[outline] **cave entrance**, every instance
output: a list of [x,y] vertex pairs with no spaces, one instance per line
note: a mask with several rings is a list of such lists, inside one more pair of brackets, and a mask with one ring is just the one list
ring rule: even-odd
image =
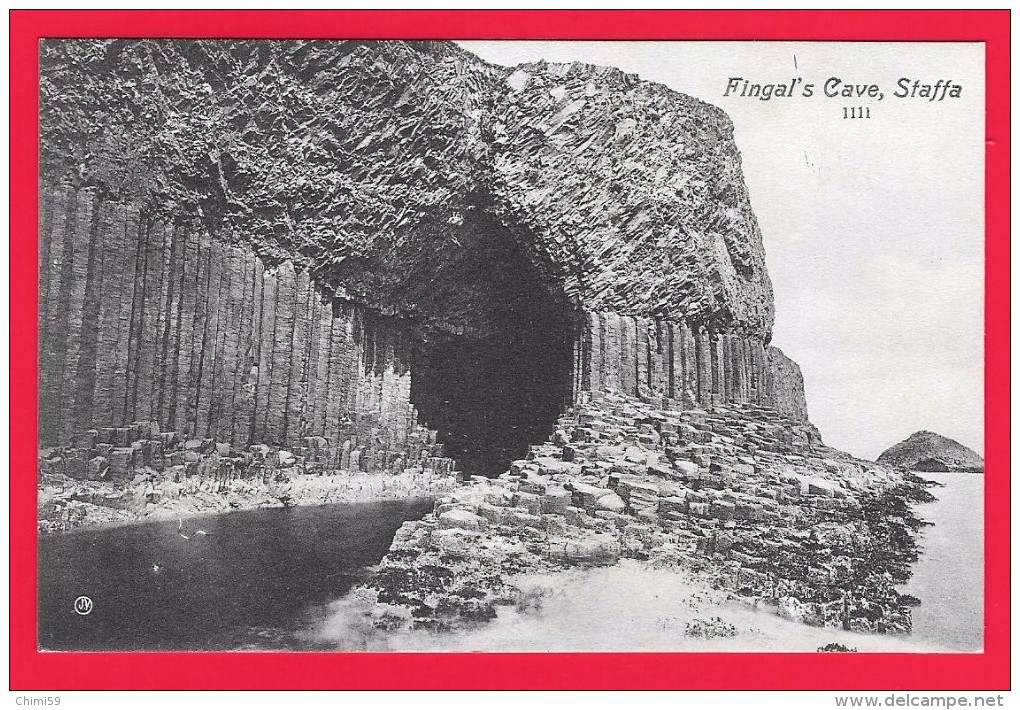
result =
[[439,313],[455,313],[467,329],[426,329],[413,349],[411,401],[416,405],[422,423],[438,431],[438,440],[466,475],[496,476],[507,470],[511,461],[525,456],[531,444],[541,443],[554,431],[557,419],[571,396],[575,316],[567,300],[528,260],[510,234],[499,225],[490,222],[474,225],[471,235],[460,240],[466,247],[439,273],[432,299]]

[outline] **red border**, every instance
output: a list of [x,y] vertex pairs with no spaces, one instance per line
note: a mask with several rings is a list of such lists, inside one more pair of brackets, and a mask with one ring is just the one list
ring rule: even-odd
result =
[[[11,11],[11,53],[11,492],[11,614],[10,683],[12,689],[241,689],[442,688],[934,689],[1008,689],[1009,679],[1009,11],[357,11]],[[397,654],[326,653],[144,654],[39,653],[36,649],[37,232],[38,125],[38,38],[56,36],[189,36],[358,38],[816,40],[985,41],[987,70],[986,258],[986,652],[974,655],[774,654]]]

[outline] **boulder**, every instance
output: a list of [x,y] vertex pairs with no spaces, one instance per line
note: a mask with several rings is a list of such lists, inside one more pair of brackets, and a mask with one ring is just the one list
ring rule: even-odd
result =
[[461,528],[448,528],[433,531],[430,536],[431,543],[440,549],[450,552],[469,553],[478,546],[479,533]]
[[626,504],[622,498],[615,493],[609,493],[597,499],[596,506],[599,510],[609,511],[618,513],[625,511]]
[[832,497],[836,494],[834,490],[835,486],[830,482],[818,479],[814,479],[807,482],[807,494],[812,495],[828,497]]
[[689,480],[697,480],[700,476],[700,469],[698,465],[692,461],[682,460],[678,460],[674,462],[674,467],[681,478]]
[[519,491],[532,494],[541,495],[545,493],[547,487],[551,482],[548,477],[537,474],[530,475],[526,478],[521,480],[519,484]]
[[402,524],[395,534],[390,547],[391,550],[416,549],[423,549],[432,531],[432,526],[428,523],[417,521],[407,521]]
[[[78,449],[69,449],[64,452],[63,461],[63,473],[70,478],[79,479],[85,479],[87,475],[88,461],[86,451]],[[130,456],[128,460],[130,463]]]
[[512,503],[514,506],[527,509],[530,514],[539,515],[542,511],[542,501],[541,496],[531,493],[518,491],[514,496]]
[[485,519],[490,525],[499,525],[503,524],[505,516],[505,508],[496,506],[488,503],[481,503],[476,508],[476,514]]
[[660,498],[658,504],[658,509],[661,516],[669,513],[683,513],[687,512],[687,499],[683,497],[670,496],[672,497]]
[[109,467],[109,462],[105,457],[97,456],[89,460],[86,471],[86,478],[90,480],[103,480],[107,478]]
[[670,464],[662,462],[657,462],[653,463],[649,463],[647,467],[648,474],[664,478],[678,478],[680,477]]
[[467,510],[458,508],[441,513],[438,517],[438,524],[440,529],[458,529],[474,531],[483,530],[486,526],[486,519]]
[[706,502],[689,502],[688,507],[689,513],[693,516],[703,518],[709,517],[710,511],[710,504]]
[[627,447],[624,453],[625,460],[634,463],[643,464],[647,462],[648,453],[643,449],[631,446],[633,447]]
[[523,510],[516,508],[508,508],[504,519],[506,525],[518,528],[541,528],[542,524],[542,519],[540,516],[531,514]]
[[710,512],[711,516],[725,521],[733,519],[736,506],[732,502],[720,500],[716,500],[711,505]]
[[124,480],[128,478],[132,472],[134,449],[129,447],[119,447],[112,450],[109,465],[109,474],[111,478],[118,480]]
[[567,485],[572,491],[572,504],[581,508],[594,507],[598,500],[597,499],[614,492],[608,489],[590,485],[577,481],[572,481]]

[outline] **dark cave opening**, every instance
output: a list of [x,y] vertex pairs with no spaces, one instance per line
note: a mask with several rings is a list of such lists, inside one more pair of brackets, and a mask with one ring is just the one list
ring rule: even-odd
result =
[[425,423],[438,431],[438,440],[444,444],[446,454],[456,459],[459,469],[469,474],[495,476],[507,470],[512,460],[524,457],[530,444],[541,442],[552,433],[557,418],[570,394],[570,348],[562,324],[542,313],[500,333],[482,339],[442,335],[420,344],[415,356],[415,374],[412,378],[412,399]]
[[[456,308],[458,313],[472,312],[464,335],[456,335],[442,329],[430,328],[418,339],[413,352],[411,401],[417,406],[421,422],[438,431],[438,440],[465,474],[495,476],[507,470],[511,461],[525,456],[530,445],[540,443],[554,431],[556,421],[571,396],[575,316],[565,297],[543,284],[543,276],[532,266],[507,231],[489,226],[453,267],[445,269],[445,284],[437,301],[471,303],[470,309]],[[458,293],[451,299],[451,289]]]

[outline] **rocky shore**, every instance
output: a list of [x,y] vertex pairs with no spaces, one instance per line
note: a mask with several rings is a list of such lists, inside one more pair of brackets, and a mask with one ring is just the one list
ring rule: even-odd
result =
[[[911,504],[930,500],[925,481],[907,472],[854,458],[824,445],[813,426],[754,405],[681,410],[675,401],[610,394],[585,398],[561,417],[552,436],[498,478],[458,477],[432,431],[422,429],[418,458],[373,463],[371,471],[325,469],[326,443],[314,436],[292,450],[259,445],[238,449],[214,440],[184,439],[150,424],[87,432],[75,438],[74,446],[40,451],[39,529],[44,533],[253,508],[422,497],[437,498],[433,513],[398,529],[386,558],[355,596],[361,601],[362,624],[383,632],[458,632],[496,618],[499,607],[525,608],[540,601],[524,581],[577,568],[611,567],[626,558],[643,568],[680,571],[695,585],[723,598],[808,625],[868,633],[901,634],[911,631],[911,608],[920,601],[895,589],[908,579],[918,554],[917,533],[925,524],[912,512]],[[704,638],[729,637],[728,628],[707,618],[685,631]]]
[[365,454],[358,448],[345,457],[349,468],[340,470],[327,468],[331,450],[323,437],[307,437],[302,447],[285,448],[257,445],[241,449],[212,439],[187,439],[173,432],[162,432],[156,423],[136,423],[131,426],[87,431],[75,437],[71,446],[40,450],[39,460],[38,526],[41,533],[47,533],[257,508],[360,502],[436,496],[451,490],[455,484],[454,462],[443,455],[442,446],[435,441],[435,432],[420,427],[415,435],[420,443],[418,457],[375,460],[376,452]]
[[610,394],[583,402],[561,417],[554,435],[496,479],[473,477],[438,501],[432,516],[404,524],[374,577],[357,593],[368,603],[365,620],[377,629],[455,631],[495,618],[499,606],[528,605],[528,593],[514,584],[515,577],[580,566],[607,566],[629,557],[645,565],[687,570],[729,597],[804,624],[869,633],[901,634],[911,631],[911,608],[920,600],[898,593],[895,586],[906,581],[919,552],[915,536],[925,523],[912,514],[910,503],[931,499],[921,478],[854,458],[823,445],[813,427],[756,406],[679,410],[662,406],[671,403]]

